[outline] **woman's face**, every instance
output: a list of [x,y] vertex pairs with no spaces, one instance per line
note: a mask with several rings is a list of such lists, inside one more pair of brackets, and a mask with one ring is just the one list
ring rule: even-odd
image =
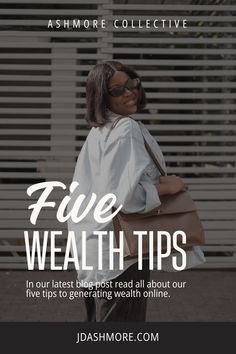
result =
[[[131,90],[125,89],[122,95],[115,97],[114,97],[109,94],[108,99],[108,107],[111,111],[120,115],[125,116],[130,115],[136,113],[137,109],[137,104],[139,92],[138,93],[138,88]],[[108,91],[112,88],[121,86],[125,86],[130,78],[125,72],[120,71],[116,71],[112,77],[110,79],[108,83]]]

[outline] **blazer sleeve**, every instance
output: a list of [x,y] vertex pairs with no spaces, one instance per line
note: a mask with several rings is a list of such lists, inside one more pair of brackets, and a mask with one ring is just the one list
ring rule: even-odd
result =
[[116,206],[123,205],[122,211],[126,213],[144,213],[149,211],[160,205],[161,203],[155,186],[146,172],[147,168],[151,161],[144,145],[143,137],[138,123],[128,118],[121,120],[111,133],[104,151],[101,168],[101,184],[105,186],[105,193],[114,193],[117,199]]

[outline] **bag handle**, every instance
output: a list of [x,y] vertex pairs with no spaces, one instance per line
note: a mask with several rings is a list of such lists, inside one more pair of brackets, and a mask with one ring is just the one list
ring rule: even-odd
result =
[[[144,136],[142,130],[140,126],[140,130],[143,137],[145,147],[149,155],[153,161],[157,168],[161,174],[163,176],[167,175],[166,174],[162,167],[158,161],[150,146]],[[126,118],[123,116],[119,116],[113,124],[112,127],[112,130],[122,118]],[[130,117],[128,117],[132,119],[134,118]],[[138,124],[140,123],[139,121]]]
[[144,144],[148,153],[152,159],[160,173],[161,173],[162,176],[165,176],[166,174],[165,172],[158,161],[151,148],[144,136],[142,131],[141,130],[142,136],[143,134]]

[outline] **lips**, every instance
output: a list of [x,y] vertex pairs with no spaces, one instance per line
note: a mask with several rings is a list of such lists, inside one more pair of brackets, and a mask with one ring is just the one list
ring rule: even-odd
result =
[[137,105],[137,101],[135,100],[132,100],[128,101],[125,105],[129,107],[136,106]]

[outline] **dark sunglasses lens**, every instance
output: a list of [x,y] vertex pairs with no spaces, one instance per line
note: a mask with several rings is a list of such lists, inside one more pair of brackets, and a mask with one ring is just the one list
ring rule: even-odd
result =
[[139,84],[139,80],[137,79],[133,79],[128,81],[126,86],[129,90],[133,90],[137,88]]
[[137,77],[136,79],[132,79],[128,80],[127,84],[124,86],[115,87],[110,90],[109,89],[109,94],[114,97],[118,97],[124,94],[126,88],[131,91],[135,89],[139,86],[140,82],[140,81]]
[[121,96],[124,92],[125,88],[121,86],[119,87],[115,87],[109,91],[110,95],[114,97],[116,97]]

